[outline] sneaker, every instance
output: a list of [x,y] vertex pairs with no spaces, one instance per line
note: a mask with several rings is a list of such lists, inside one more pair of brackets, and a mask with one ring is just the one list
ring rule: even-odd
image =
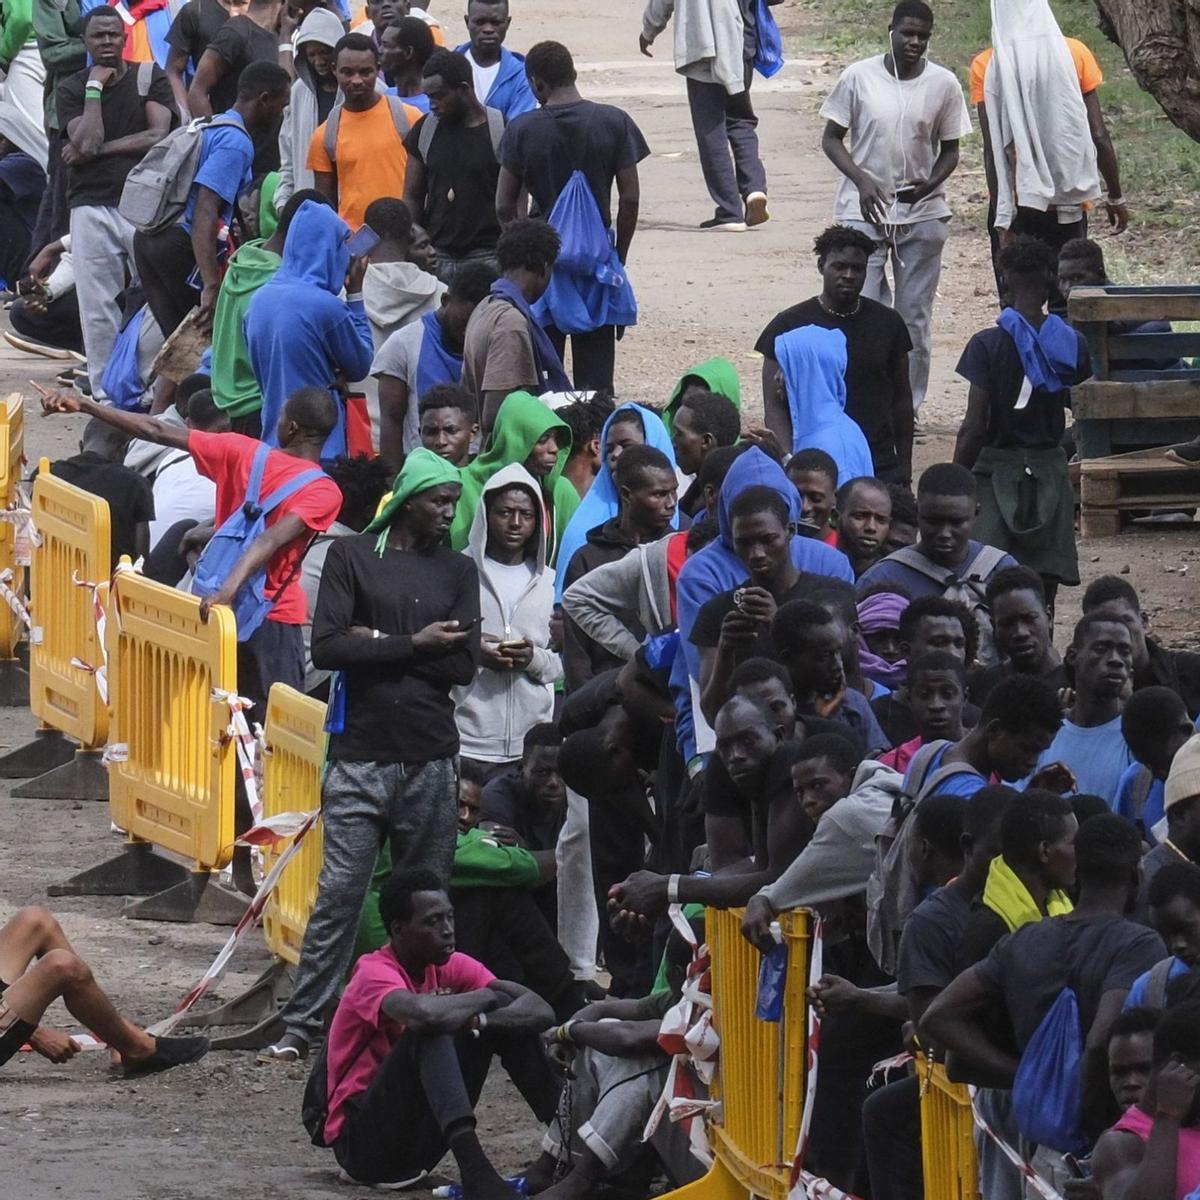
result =
[[148,1059],[135,1065],[123,1069],[124,1078],[136,1078],[168,1070],[172,1068],[194,1062],[206,1055],[210,1048],[209,1038],[201,1036],[187,1037],[157,1037],[155,1053]]
[[367,1183],[357,1180],[342,1168],[339,1168],[338,1179],[340,1183],[356,1186],[378,1191],[398,1191],[410,1189],[421,1183],[428,1175],[429,1171],[423,1171],[418,1175],[408,1180]]
[[763,224],[770,219],[767,204],[767,195],[761,191],[755,191],[748,195],[745,202],[746,216],[746,227],[752,227]]
[[74,368],[66,368],[58,373],[54,378],[54,381],[60,388],[69,389],[75,387],[76,377]]
[[699,228],[703,230],[708,230],[722,232],[744,232],[748,229],[745,221],[741,221],[715,216],[700,223]]
[[83,361],[83,356],[74,351],[64,348],[56,347],[16,333],[7,329],[3,334],[4,340],[12,347],[22,352],[52,359]]

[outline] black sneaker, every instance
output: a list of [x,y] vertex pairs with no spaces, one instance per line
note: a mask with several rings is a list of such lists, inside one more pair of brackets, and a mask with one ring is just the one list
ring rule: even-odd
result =
[[700,223],[699,228],[703,230],[708,230],[722,232],[744,232],[748,229],[745,221],[718,216],[714,217]]

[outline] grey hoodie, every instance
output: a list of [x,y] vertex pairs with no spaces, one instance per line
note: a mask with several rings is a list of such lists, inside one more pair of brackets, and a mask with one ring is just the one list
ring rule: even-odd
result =
[[[521,758],[524,736],[533,725],[553,720],[554,684],[564,673],[560,656],[549,648],[549,624],[554,602],[554,573],[546,566],[546,543],[540,487],[521,464],[512,464],[497,472],[485,485],[463,553],[471,557],[478,567],[480,586],[481,635],[513,640],[526,639],[534,645],[532,661],[524,671],[497,671],[481,665],[472,684],[452,690],[462,755],[490,762],[506,762]],[[523,484],[535,499],[538,523],[536,563],[530,581],[507,618],[489,574],[490,559],[486,558],[487,525],[486,496],[514,485]]]

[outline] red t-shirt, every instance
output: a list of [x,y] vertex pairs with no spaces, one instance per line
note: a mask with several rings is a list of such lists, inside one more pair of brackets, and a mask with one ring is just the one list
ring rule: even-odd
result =
[[328,1109],[325,1124],[326,1143],[333,1144],[344,1125],[343,1108],[347,1100],[366,1091],[397,1038],[403,1033],[405,1027],[382,1012],[382,1001],[393,991],[401,990],[422,994],[456,994],[484,988],[496,978],[483,964],[463,953],[454,953],[443,967],[428,966],[422,979],[413,980],[401,965],[389,945],[359,958],[330,1025],[327,1048]]
[[[269,599],[284,588],[266,618],[284,624],[302,625],[308,612],[305,596],[300,584],[300,561],[312,534],[328,529],[339,513],[342,502],[341,491],[333,480],[325,476],[304,486],[268,514],[264,523],[269,529],[285,512],[298,515],[309,530],[274,555],[267,563],[265,593]],[[261,442],[236,433],[213,433],[191,430],[187,444],[200,472],[216,483],[216,523],[218,528],[245,500],[253,460]],[[314,464],[273,448],[267,456],[259,499],[266,499],[271,493],[297,475],[312,469]]]

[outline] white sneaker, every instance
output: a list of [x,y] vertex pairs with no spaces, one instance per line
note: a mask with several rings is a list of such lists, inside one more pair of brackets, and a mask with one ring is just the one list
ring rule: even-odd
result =
[[745,222],[733,220],[725,220],[716,216],[700,223],[699,228],[706,231],[725,232],[745,232],[748,226]]
[[746,214],[746,227],[752,227],[762,224],[770,219],[767,204],[767,195],[761,191],[755,191],[748,195],[745,202]]
[[429,1171],[423,1171],[417,1176],[409,1180],[389,1182],[365,1183],[355,1179],[342,1168],[339,1168],[338,1179],[339,1183],[365,1188],[377,1191],[399,1191],[413,1188],[427,1177]]

